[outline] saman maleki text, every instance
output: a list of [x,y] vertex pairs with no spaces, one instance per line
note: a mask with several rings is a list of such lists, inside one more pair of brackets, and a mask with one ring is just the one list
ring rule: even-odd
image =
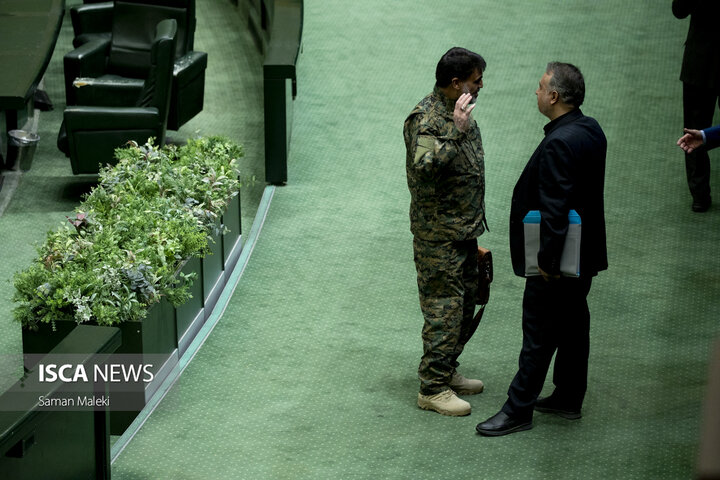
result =
[[153,364],[96,364],[89,368],[82,364],[42,364],[38,364],[39,382],[52,382],[61,381],[66,383],[87,382],[91,381],[96,382],[123,383],[136,382],[141,382],[148,383],[153,381],[154,375],[152,372]]

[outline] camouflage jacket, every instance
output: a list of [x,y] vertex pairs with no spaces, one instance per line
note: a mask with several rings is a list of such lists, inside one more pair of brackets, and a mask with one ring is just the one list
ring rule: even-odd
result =
[[453,122],[454,101],[447,98],[436,86],[434,91],[423,99],[413,110],[404,123],[404,137],[406,148],[406,168],[408,185],[411,195],[410,215],[411,231],[418,238],[430,241],[464,240],[478,237],[486,228],[484,201],[485,186],[484,177],[484,154],[480,132],[475,120],[470,117],[470,128],[465,132],[460,132]]

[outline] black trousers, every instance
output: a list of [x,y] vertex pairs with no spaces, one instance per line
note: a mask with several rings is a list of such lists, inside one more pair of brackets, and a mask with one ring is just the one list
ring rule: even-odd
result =
[[525,419],[531,418],[536,400],[542,389],[553,356],[556,352],[553,376],[554,394],[569,409],[580,409],[587,387],[590,317],[587,301],[587,296],[591,287],[592,277],[582,278],[562,278],[547,282],[540,276],[527,278],[523,300],[523,344],[519,359],[519,368],[508,390],[508,399],[502,409],[508,415]]
[[[713,117],[716,105],[720,106],[720,97],[718,92],[695,86],[687,83],[683,83],[683,103],[684,127],[699,130],[712,126]],[[710,201],[710,160],[706,148],[698,148],[691,153],[685,155],[686,175],[689,188],[694,201],[704,203]]]

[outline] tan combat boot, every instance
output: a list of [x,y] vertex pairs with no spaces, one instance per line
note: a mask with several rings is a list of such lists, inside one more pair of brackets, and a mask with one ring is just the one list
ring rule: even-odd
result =
[[484,385],[482,381],[474,379],[468,379],[457,372],[455,372],[450,381],[449,386],[459,395],[471,395],[480,393],[484,390]]
[[449,389],[434,395],[428,395],[418,394],[418,406],[423,409],[428,410],[432,410],[444,415],[453,416],[463,416],[471,414],[471,405],[467,402],[458,398],[453,390]]

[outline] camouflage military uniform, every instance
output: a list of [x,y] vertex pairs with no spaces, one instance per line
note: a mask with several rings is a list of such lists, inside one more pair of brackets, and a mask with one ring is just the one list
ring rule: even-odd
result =
[[486,227],[484,211],[484,155],[480,133],[475,121],[471,116],[469,130],[460,133],[453,121],[455,101],[449,99],[437,88],[419,103],[405,121],[404,136],[407,152],[406,162],[407,180],[411,195],[410,218],[421,308],[425,320],[422,335],[424,351],[419,368],[420,394],[431,395],[445,390],[457,365],[457,359],[477,326],[473,321],[478,278],[477,261],[477,237],[483,233]]

